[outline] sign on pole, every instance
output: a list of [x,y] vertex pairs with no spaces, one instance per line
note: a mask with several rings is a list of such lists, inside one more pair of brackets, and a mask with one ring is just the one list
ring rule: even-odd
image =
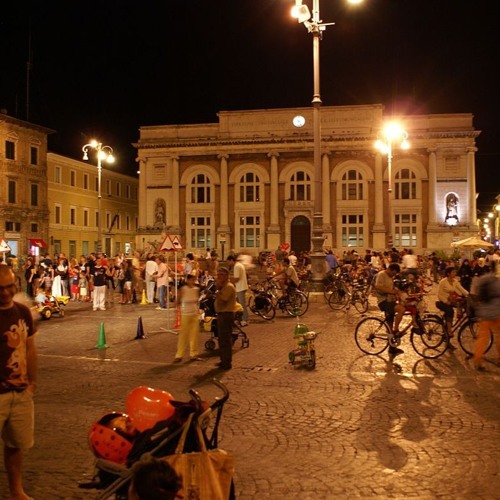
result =
[[0,242],[0,253],[4,253],[11,252],[11,248],[10,247],[4,239],[3,238]]

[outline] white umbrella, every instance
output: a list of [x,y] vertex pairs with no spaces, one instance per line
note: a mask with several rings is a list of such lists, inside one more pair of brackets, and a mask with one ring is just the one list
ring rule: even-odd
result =
[[451,243],[451,246],[455,248],[480,248],[493,247],[493,244],[482,239],[476,236],[474,236],[462,240],[456,241]]

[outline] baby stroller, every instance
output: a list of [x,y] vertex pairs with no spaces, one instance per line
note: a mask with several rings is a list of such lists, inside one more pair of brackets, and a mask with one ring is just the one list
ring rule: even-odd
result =
[[[218,340],[217,319],[215,309],[215,281],[210,281],[206,286],[200,297],[200,308],[203,312],[203,329],[206,331],[212,333],[210,339],[205,342],[204,346],[206,350],[211,351],[216,348],[216,340]],[[232,340],[233,346],[240,337],[241,339],[241,347],[245,348],[249,347],[249,340],[247,335],[238,324],[241,321],[243,309],[241,305],[238,303],[239,309],[235,314],[235,320],[233,323]]]
[[[110,429],[115,435],[109,435],[108,446],[105,446],[106,434],[99,429],[100,424],[94,424],[89,437],[94,453],[98,457],[96,461],[96,473],[92,482],[79,484],[79,488],[100,490],[95,498],[102,500],[109,498],[124,499],[128,498],[129,483],[133,478],[139,463],[146,463],[153,457],[162,459],[175,453],[181,436],[185,436],[184,454],[199,451],[198,437],[200,428],[205,448],[210,451],[218,448],[218,430],[224,405],[230,396],[226,386],[215,378],[211,382],[222,391],[222,396],[217,396],[210,405],[202,400],[198,392],[193,389],[189,389],[190,401],[186,402],[171,400],[167,402],[174,408],[174,412],[168,419],[159,421],[150,428],[144,430],[136,435],[132,443],[125,444],[121,438],[125,434],[117,432],[121,429]],[[234,485],[231,479],[227,498],[234,499]],[[230,472],[232,477],[232,458],[229,454]],[[99,457],[103,450],[110,459]],[[189,484],[184,484],[184,488],[189,489]]]

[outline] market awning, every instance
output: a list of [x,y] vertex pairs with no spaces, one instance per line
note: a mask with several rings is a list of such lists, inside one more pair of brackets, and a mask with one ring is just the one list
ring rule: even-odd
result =
[[28,240],[30,248],[31,247],[37,247],[46,249],[48,246],[44,240],[42,239],[30,239]]

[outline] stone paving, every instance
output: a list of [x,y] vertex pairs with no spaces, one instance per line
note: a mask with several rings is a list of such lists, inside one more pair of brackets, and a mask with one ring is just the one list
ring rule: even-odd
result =
[[[220,425],[220,446],[236,456],[235,488],[238,499],[347,499],[351,498],[500,499],[500,407],[499,394],[500,368],[488,362],[488,372],[477,373],[460,348],[436,360],[423,360],[414,352],[408,339],[403,339],[404,354],[391,361],[386,352],[379,356],[366,356],[357,349],[352,335],[360,315],[352,309],[348,313],[331,311],[320,296],[312,296],[310,309],[301,321],[320,334],[316,342],[318,359],[315,371],[288,365],[288,352],[294,347],[293,330],[296,320],[279,313],[271,323],[254,316],[246,329],[251,343],[248,349],[235,345],[232,371],[216,370],[217,352],[202,350],[209,333],[201,332],[201,362],[172,364],[177,340],[174,312],[158,311],[151,305],[114,305],[106,311],[93,312],[89,304],[68,304],[65,317],[39,322],[39,384],[36,400],[36,445],[26,456],[25,488],[36,499],[93,499],[97,492],[79,489],[77,483],[91,480],[94,472],[94,459],[87,442],[88,427],[107,411],[124,411],[127,393],[136,387],[144,385],[171,392],[177,399],[188,399],[187,390],[194,386],[209,401],[218,393],[208,381],[217,376],[228,386],[231,394]],[[6,498],[6,479],[2,464],[0,471],[0,498]],[[96,349],[102,321],[108,348]],[[147,338],[136,340],[139,317]],[[374,303],[369,313],[377,311]]]

